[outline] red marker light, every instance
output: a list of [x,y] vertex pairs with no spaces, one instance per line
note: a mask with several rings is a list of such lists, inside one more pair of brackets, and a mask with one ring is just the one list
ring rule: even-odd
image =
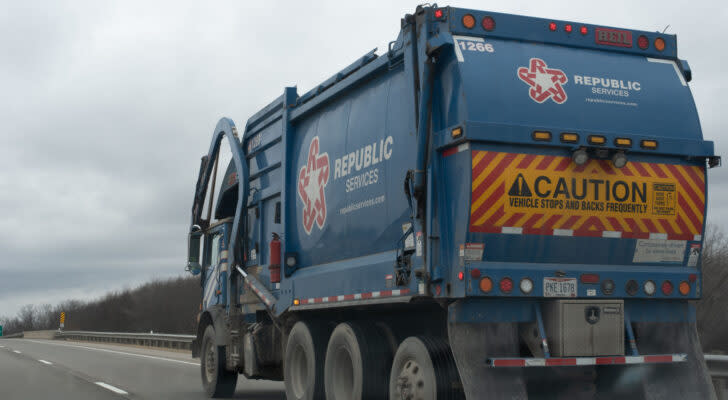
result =
[[565,24],[564,30],[565,28],[565,32],[570,33],[572,32],[573,28],[571,24],[567,24],[566,26]]
[[586,35],[588,32],[588,28],[586,26],[582,26],[580,29],[580,33],[583,35]]
[[646,36],[642,35],[638,37],[638,47],[643,50],[646,50],[649,46],[649,40]]
[[478,269],[472,269],[470,272],[470,274],[473,279],[477,279],[480,278],[481,274],[480,270]]
[[464,281],[464,274],[461,270],[458,274],[458,279],[462,281],[463,279]]
[[435,18],[440,19],[438,18],[442,18],[444,14],[442,9],[436,9],[434,13]]
[[499,281],[500,290],[505,293],[510,293],[513,289],[513,282],[510,278],[506,277],[506,278],[501,279],[500,283]]
[[549,25],[549,29],[552,31],[556,31],[557,29],[557,24],[555,22],[551,22]]
[[673,286],[671,282],[669,281],[664,281],[662,284],[661,288],[664,295],[671,295],[673,291]]
[[489,16],[485,16],[487,17],[484,17],[481,23],[482,27],[487,31],[491,31],[495,29],[495,22],[493,18]]

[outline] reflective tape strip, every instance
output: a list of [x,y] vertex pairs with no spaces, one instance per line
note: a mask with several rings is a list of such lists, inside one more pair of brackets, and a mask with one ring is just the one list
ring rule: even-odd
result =
[[663,354],[661,355],[629,356],[588,357],[548,358],[494,358],[488,360],[488,364],[493,367],[533,367],[566,366],[616,365],[650,364],[657,363],[666,363],[683,362],[687,361],[687,354]]
[[409,293],[409,289],[396,289],[394,290],[389,290],[369,292],[360,293],[345,295],[339,295],[313,298],[301,299],[298,305],[305,305],[325,303],[332,303],[348,301],[373,299],[378,298],[396,297],[405,295]]
[[505,234],[522,234],[523,230],[523,228],[519,227],[502,227],[502,233]]
[[656,240],[666,240],[668,239],[668,235],[665,233],[650,233],[649,235],[649,239]]
[[602,237],[609,238],[621,238],[622,232],[614,231],[602,231]]
[[558,236],[573,236],[573,230],[569,229],[554,229],[553,231],[553,235]]

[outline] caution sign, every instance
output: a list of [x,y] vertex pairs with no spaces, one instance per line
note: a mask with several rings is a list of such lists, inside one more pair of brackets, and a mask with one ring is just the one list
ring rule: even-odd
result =
[[703,167],[630,161],[624,168],[614,168],[610,161],[593,159],[578,167],[569,157],[479,151],[472,151],[472,194],[470,230],[474,232],[533,234],[649,238],[652,233],[666,234],[670,239],[691,240],[702,233],[705,204],[705,172]]

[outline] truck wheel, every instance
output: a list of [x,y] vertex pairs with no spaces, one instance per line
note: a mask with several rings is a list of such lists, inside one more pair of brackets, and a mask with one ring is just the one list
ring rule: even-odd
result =
[[457,371],[452,354],[448,345],[444,340],[438,338],[418,336],[408,338],[400,344],[393,360],[389,383],[389,399],[414,400],[464,399]]
[[225,370],[226,360],[225,347],[215,345],[215,332],[213,326],[209,325],[205,330],[202,342],[201,365],[201,373],[203,386],[205,391],[209,397],[217,398],[222,397],[230,397],[234,394],[238,376],[237,372]]
[[324,398],[323,372],[324,368],[324,354],[328,337],[327,331],[323,328],[299,320],[293,327],[289,334],[284,361],[284,375],[286,398],[298,400],[316,400]]
[[384,337],[376,328],[355,323],[341,323],[334,330],[327,346],[324,375],[326,400],[345,400],[382,399],[387,398],[387,386],[392,357],[391,348]]

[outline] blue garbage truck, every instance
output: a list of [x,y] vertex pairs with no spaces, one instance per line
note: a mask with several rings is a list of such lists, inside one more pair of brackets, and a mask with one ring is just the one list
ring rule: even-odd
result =
[[[288,399],[521,399],[558,398],[703,399],[714,396],[696,332],[694,304],[701,296],[701,255],[706,218],[707,169],[721,164],[712,142],[704,140],[690,88],[691,68],[678,57],[676,35],[457,8],[427,5],[401,18],[401,32],[380,55],[373,50],[303,95],[292,87],[249,118],[242,132],[226,117],[216,125],[209,151],[201,160],[192,209],[187,269],[199,277],[203,290],[193,355],[200,358],[203,388],[210,397],[232,396],[240,373],[248,379],[283,380]],[[218,165],[221,142],[227,142],[232,153],[228,166]]]

